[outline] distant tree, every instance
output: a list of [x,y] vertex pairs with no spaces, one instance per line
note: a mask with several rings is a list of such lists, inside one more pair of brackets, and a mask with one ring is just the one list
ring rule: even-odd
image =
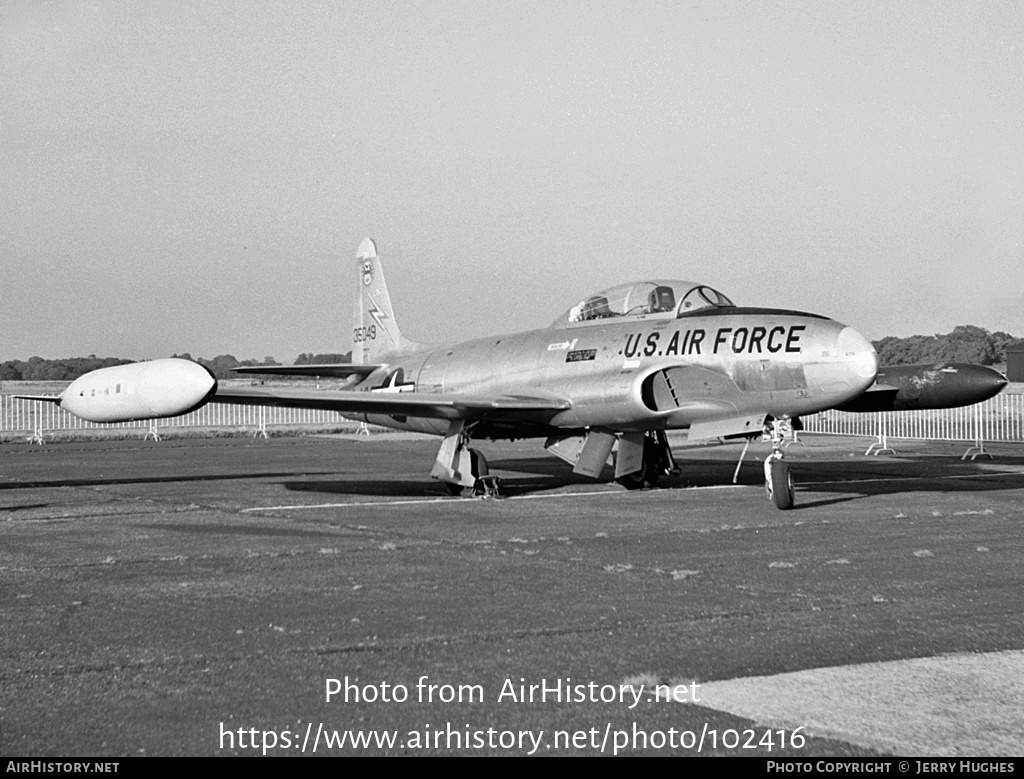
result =
[[968,325],[962,325],[956,327],[946,338],[946,353],[950,355],[947,359],[952,361],[976,363],[986,365],[990,365],[996,363],[996,356],[993,340],[989,331],[979,327]]
[[64,363],[59,361],[46,361],[35,370],[33,380],[53,381],[60,380],[71,380],[75,377],[73,369]]
[[48,360],[38,357],[32,357],[27,362],[15,361],[4,364],[9,366],[8,371],[12,369],[20,373],[22,380],[33,381],[61,380],[68,381],[75,379],[86,373],[97,369],[132,362],[116,358],[97,358],[94,354],[84,358],[66,358],[54,360]]
[[230,378],[234,376],[231,369],[242,365],[233,355],[228,354],[226,355],[219,355],[210,360],[199,358],[196,361],[208,368],[216,378],[221,379]]
[[13,381],[17,381],[22,379],[22,375],[17,363],[14,361],[8,361],[0,364],[0,381],[6,380]]
[[[206,367],[219,379],[238,378],[238,374],[233,372],[234,368],[250,366],[271,365],[278,365],[274,358],[267,356],[262,362],[253,358],[239,361],[234,355],[227,354],[215,356],[212,360],[197,357],[194,361]],[[180,355],[181,359],[193,359],[187,355]]]
[[886,337],[874,343],[881,365],[894,365],[936,362],[967,362],[989,365],[1004,362],[1006,347],[1019,341],[1005,333],[991,333],[983,328],[971,325],[959,325],[950,333],[931,336],[916,335],[904,338]]
[[330,364],[347,363],[351,361],[351,352],[343,354],[333,353],[322,353],[318,354],[308,353],[303,353],[298,356],[295,361],[294,365],[325,364]]
[[928,337],[922,336],[913,336],[906,338],[888,337],[874,343],[881,365],[902,365],[928,361],[932,359],[930,353],[934,351]]
[[992,334],[992,338],[996,359],[996,363],[1005,364],[1007,359],[1006,355],[1007,349],[1015,349],[1024,347],[1024,339],[1014,337],[1002,331],[999,331]]

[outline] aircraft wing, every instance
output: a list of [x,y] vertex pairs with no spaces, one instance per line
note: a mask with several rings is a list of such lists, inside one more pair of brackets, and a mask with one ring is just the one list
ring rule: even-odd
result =
[[15,395],[11,397],[18,399],[47,402],[56,404],[60,404],[62,400],[62,395]]
[[397,393],[358,391],[332,391],[310,390],[284,391],[242,388],[238,389],[218,389],[211,402],[241,405],[257,405],[328,410],[346,414],[379,414],[448,419],[486,419],[496,421],[521,422],[526,421],[545,422],[558,413],[571,407],[571,401],[565,398],[511,395],[486,396],[437,393]]
[[365,378],[382,366],[378,364],[336,364],[318,364],[283,366],[249,366],[233,368],[233,372],[253,374],[282,375],[332,378],[337,377],[347,377],[355,375]]

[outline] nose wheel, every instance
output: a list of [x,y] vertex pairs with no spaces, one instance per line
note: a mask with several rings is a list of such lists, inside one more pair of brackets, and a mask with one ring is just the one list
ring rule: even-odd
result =
[[773,451],[766,459],[764,465],[766,491],[768,498],[778,510],[790,510],[795,504],[794,488],[789,466],[783,459],[782,444],[791,429],[789,420],[771,420],[770,429],[765,431],[772,443]]
[[776,458],[773,454],[768,457],[765,462],[766,493],[770,501],[780,510],[788,510],[794,506],[794,490],[792,478],[788,464],[780,458]]

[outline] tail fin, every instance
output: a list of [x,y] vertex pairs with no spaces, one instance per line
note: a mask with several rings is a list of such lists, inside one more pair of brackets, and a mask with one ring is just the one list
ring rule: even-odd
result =
[[358,284],[354,314],[352,342],[352,363],[357,364],[382,363],[381,356],[413,344],[403,339],[395,319],[383,271],[374,241],[367,237],[360,245],[357,254]]

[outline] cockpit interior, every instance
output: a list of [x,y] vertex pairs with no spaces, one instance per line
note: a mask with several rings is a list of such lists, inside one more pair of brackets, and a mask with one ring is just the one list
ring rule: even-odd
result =
[[678,318],[708,308],[734,307],[733,303],[723,294],[708,286],[692,282],[664,280],[657,280],[624,284],[601,291],[586,297],[555,322],[554,326],[567,326],[612,318]]

